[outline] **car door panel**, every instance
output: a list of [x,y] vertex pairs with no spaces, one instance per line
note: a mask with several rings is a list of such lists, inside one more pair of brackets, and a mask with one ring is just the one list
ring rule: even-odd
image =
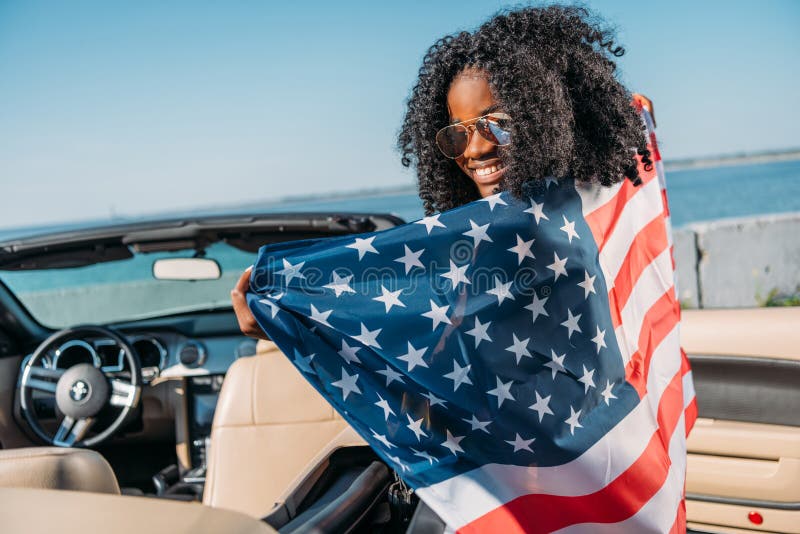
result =
[[687,517],[690,529],[700,532],[800,532],[800,364],[800,309],[789,308],[775,309],[766,308],[750,310],[700,310],[684,312],[682,324],[682,343],[691,360],[699,417],[687,443]]

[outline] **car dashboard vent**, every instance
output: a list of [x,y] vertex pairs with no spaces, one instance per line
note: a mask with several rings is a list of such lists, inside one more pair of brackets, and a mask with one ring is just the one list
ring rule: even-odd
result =
[[206,353],[205,349],[201,343],[194,341],[188,341],[181,346],[178,352],[179,361],[186,367],[194,368],[202,366],[205,362],[206,358]]

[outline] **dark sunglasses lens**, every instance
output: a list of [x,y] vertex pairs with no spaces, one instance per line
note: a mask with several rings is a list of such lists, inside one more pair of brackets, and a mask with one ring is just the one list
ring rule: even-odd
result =
[[469,137],[467,128],[462,125],[453,125],[442,129],[437,133],[436,140],[438,146],[444,155],[450,158],[456,158],[462,155],[468,146]]
[[482,137],[494,144],[500,146],[510,145],[511,140],[511,136],[510,132],[511,120],[504,118],[499,118],[490,116],[480,119],[476,124],[476,128]]

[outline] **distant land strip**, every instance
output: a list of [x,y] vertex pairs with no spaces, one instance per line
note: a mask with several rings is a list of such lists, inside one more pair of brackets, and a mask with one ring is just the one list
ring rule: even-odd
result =
[[[668,160],[664,161],[665,170],[673,171],[753,164],[800,160],[800,147],[790,149],[771,150],[755,152],[744,152],[722,155]],[[367,197],[400,194],[416,193],[416,187],[412,185],[399,185],[386,187],[368,188],[356,190],[340,191],[321,194],[316,193],[301,195],[290,195],[275,200],[243,203],[238,206],[260,206],[290,202],[302,202],[322,200],[335,200],[345,198]]]
[[775,150],[753,152],[752,153],[744,152],[714,156],[710,156],[699,158],[691,158],[667,160],[664,161],[664,166],[666,170],[678,170],[704,168],[750,164],[754,164],[787,161],[800,160],[800,148],[795,148],[791,149]]

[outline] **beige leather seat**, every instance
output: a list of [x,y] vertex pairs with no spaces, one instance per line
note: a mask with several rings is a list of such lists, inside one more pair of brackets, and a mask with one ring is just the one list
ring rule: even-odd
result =
[[120,494],[120,490],[114,472],[106,460],[98,453],[92,450],[51,447],[32,447],[0,450],[0,487],[19,488],[57,489],[104,493]]
[[265,516],[293,481],[305,471],[309,463],[335,439],[348,425],[307,382],[274,343],[261,341],[255,356],[239,359],[229,368],[220,395],[213,423],[203,504],[242,512],[255,517]]

